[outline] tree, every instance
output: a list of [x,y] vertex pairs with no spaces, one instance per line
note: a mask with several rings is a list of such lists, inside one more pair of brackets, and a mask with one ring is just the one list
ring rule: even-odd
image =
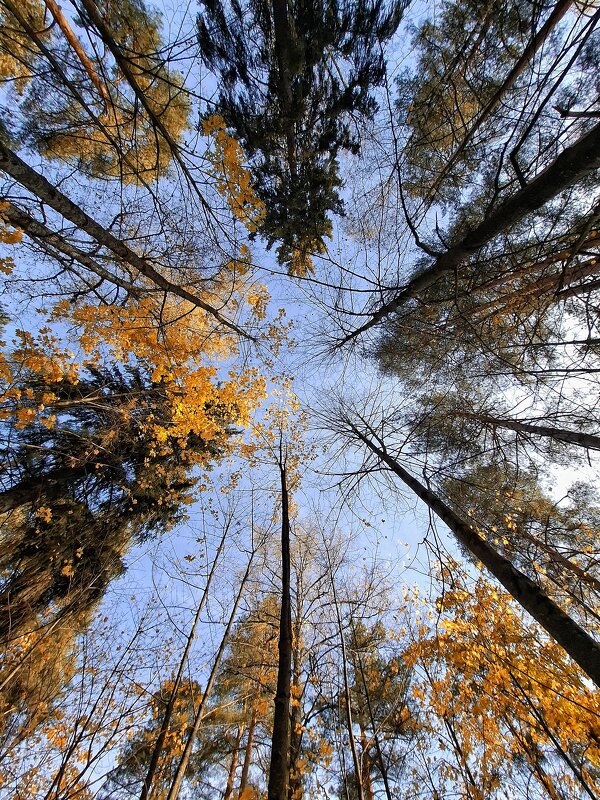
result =
[[[160,343],[143,321],[149,307],[140,306],[136,315],[124,309],[83,307],[73,312],[85,331],[80,340],[88,355],[79,365],[46,329],[38,337],[19,331],[16,348],[5,357],[3,424],[5,462],[0,497],[5,542],[2,559],[2,639],[20,632],[30,616],[44,615],[53,603],[77,612],[100,599],[108,581],[122,570],[122,558],[132,542],[169,530],[182,515],[199,476],[191,471],[207,467],[230,449],[238,423],[244,425],[255,391],[240,375],[240,384],[232,371],[229,381],[214,381],[215,368],[204,363],[208,353],[201,322],[196,331],[170,328]],[[111,365],[109,354],[116,356],[124,366]],[[105,344],[111,336],[108,353]]]
[[432,739],[431,744],[441,756],[435,769],[441,780],[440,790],[449,792],[457,783],[465,797],[497,797],[512,775],[515,780],[522,771],[537,783],[542,796],[557,800],[567,797],[593,797],[597,792],[596,698],[575,666],[565,660],[562,651],[522,620],[510,597],[480,578],[474,587],[466,583],[458,570],[453,571],[453,582],[436,601],[437,632],[425,624],[415,630],[415,642],[404,652],[407,663],[415,665],[422,677],[412,693],[425,713],[424,722]]
[[371,90],[384,79],[385,65],[380,47],[394,35],[399,24],[404,4],[398,1],[386,8],[382,2],[362,2],[355,4],[308,2],[289,6],[276,0],[267,6],[214,3],[203,3],[203,13],[198,20],[202,62],[219,76],[220,88],[217,108],[253,160],[260,195],[267,211],[260,231],[270,246],[279,241],[278,257],[292,275],[303,275],[313,270],[311,255],[325,252],[324,238],[331,235],[332,224],[328,214],[342,212],[338,158],[340,151],[358,152],[359,139],[352,131],[352,116],[372,118],[376,107]]
[[[58,67],[40,79],[32,76],[24,102],[25,124],[18,134],[23,141],[34,144],[44,157],[75,162],[79,170],[93,176],[114,177],[125,183],[153,180],[164,172],[173,158],[172,143],[177,142],[189,125],[190,103],[182,84],[182,76],[172,70],[159,55],[164,46],[160,33],[160,18],[147,10],[143,3],[133,0],[118,8],[106,7],[99,31],[94,13],[95,4],[79,6],[78,26],[93,43],[93,49],[88,51],[57,4],[50,0],[46,5],[63,39],[36,33],[31,15],[10,0],[6,0],[5,7],[10,18],[16,21],[29,47],[39,45],[36,62],[48,56]],[[112,45],[114,62],[98,55],[98,38],[101,43]],[[74,104],[70,86],[75,86],[80,102]],[[136,89],[144,94],[141,110]],[[120,53],[126,54],[126,61],[119,60]]]
[[[66,379],[42,384],[53,419],[28,420],[28,408],[16,412],[26,416],[11,435],[10,466],[5,478],[9,483],[0,496],[4,522],[0,632],[4,641],[25,631],[32,616],[45,615],[50,607],[68,609],[73,602],[75,614],[99,600],[109,580],[122,570],[122,557],[133,541],[168,530],[178,520],[195,482],[189,473],[194,466],[219,456],[219,446],[191,432],[186,438],[172,437],[167,431],[173,424],[173,408],[164,387],[142,370],[91,369],[77,384]],[[224,409],[213,408],[211,416],[227,437],[228,416]],[[35,393],[27,384],[19,391]]]
[[533,581],[517,568],[509,559],[502,555],[488,542],[486,533],[459,516],[438,496],[426,485],[420,482],[388,452],[385,444],[369,424],[362,431],[345,411],[341,422],[350,437],[370,452],[384,468],[388,469],[396,476],[446,524],[458,541],[477,561],[482,563],[503,586],[564,649],[592,680],[598,685],[600,680],[597,667],[600,645],[566,613]]
[[403,756],[394,750],[403,737],[408,740],[413,722],[407,699],[410,676],[402,657],[398,655],[391,655],[386,640],[388,633],[380,621],[369,627],[359,620],[351,623],[351,633],[348,643],[348,656],[352,671],[352,681],[350,689],[350,699],[353,709],[353,718],[359,730],[361,783],[365,800],[374,800],[376,783],[383,782],[386,797],[391,797],[391,786],[398,783],[402,770]]
[[278,661],[277,684],[274,705],[274,712],[268,792],[269,800],[287,800],[289,780],[289,766],[291,734],[290,708],[292,673],[292,640],[290,534],[289,491],[287,472],[287,459],[280,448],[279,461],[278,461],[281,485],[281,600],[278,645]]
[[[411,172],[409,190],[434,199],[444,177],[451,176],[450,186],[464,184],[467,169],[475,167],[476,147],[465,154],[467,146],[528,67],[572,5],[567,0],[556,4],[540,28],[535,31],[539,13],[524,4],[508,7],[498,3],[484,3],[448,4],[435,22],[427,20],[415,34],[415,44],[419,53],[419,61],[414,77],[399,81],[399,92],[410,135],[404,150]],[[458,176],[452,175],[451,168],[459,162]],[[505,73],[505,78],[499,82],[499,76]]]

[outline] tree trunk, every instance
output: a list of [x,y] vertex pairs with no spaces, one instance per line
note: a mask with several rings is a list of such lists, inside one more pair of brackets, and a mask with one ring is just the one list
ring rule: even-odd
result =
[[287,155],[291,178],[297,178],[296,139],[292,116],[293,98],[289,60],[294,45],[291,34],[287,0],[272,0],[272,5],[275,39],[275,51],[277,60],[279,76],[279,96],[283,118],[285,122]]
[[190,731],[172,783],[167,796],[165,800],[177,800],[189,762],[192,752],[193,745],[205,715],[205,709],[215,681],[224,651],[228,643],[237,612],[250,572],[254,556],[254,551],[251,555],[243,577],[225,630],[203,694],[194,718],[194,722]]
[[490,415],[461,412],[457,412],[457,415],[467,419],[473,419],[496,428],[504,428],[520,433],[525,433],[553,439],[562,442],[572,444],[589,449],[600,450],[600,436],[583,432],[530,423],[506,418],[498,418]]
[[372,764],[368,751],[369,748],[367,732],[361,723],[360,728],[361,754],[361,778],[364,800],[374,800],[374,795],[371,770]]
[[[347,654],[342,622],[331,562],[327,549],[326,554],[331,585],[337,625],[340,639],[340,645],[342,661],[342,669],[346,723],[350,748],[352,756],[358,800],[364,800],[362,781],[361,767],[356,744],[353,727],[353,722]],[[344,775],[347,795],[348,793],[347,782]]]
[[[70,243],[62,236],[49,228],[24,211],[18,208],[3,198],[3,202],[7,203],[3,213],[8,221],[13,225],[19,228],[33,241],[52,257],[57,258],[56,251],[71,262],[75,261],[98,277],[123,289],[134,297],[139,297],[141,293],[140,287],[136,287],[124,278],[114,275],[97,262],[92,256]],[[68,266],[69,271],[74,272],[80,277],[72,266]]]
[[433,200],[444,178],[455,164],[475,133],[501,103],[507,92],[511,89],[555,28],[573,4],[572,0],[559,0],[544,24],[531,40],[502,83],[493,95],[482,108],[471,126],[454,152],[449,158],[442,171],[428,192]]
[[246,788],[248,782],[249,768],[250,768],[254,741],[254,736],[257,720],[257,713],[255,708],[253,707],[244,754],[244,760],[239,791],[239,795],[241,796]]
[[290,587],[290,537],[289,502],[285,464],[280,461],[281,496],[282,500],[281,548],[282,552],[282,586],[279,643],[278,647],[279,655],[277,686],[274,708],[274,715],[268,788],[268,800],[287,800],[289,780],[289,763],[291,727],[290,718],[290,705],[292,658],[291,592]]
[[[297,695],[291,709],[290,753],[289,766],[289,777],[288,800],[303,800],[303,789],[302,772],[298,767],[301,751],[303,734],[302,725],[302,705]],[[302,613],[301,602],[302,584],[299,578],[296,593],[296,602],[295,617],[293,629],[293,663],[292,686],[300,689],[301,685],[302,648],[301,641],[301,619]]]
[[363,688],[372,732],[372,736],[376,750],[378,764],[383,782],[387,800],[392,800],[391,789],[389,783],[387,767],[385,763],[377,729],[375,718],[373,712],[368,684],[366,678],[362,660],[360,652],[356,652],[356,656]]
[[533,741],[528,741],[515,726],[508,717],[504,717],[505,722],[515,740],[519,745],[533,773],[551,800],[565,800],[564,796],[555,785],[553,781],[543,768],[542,763],[542,757],[538,748]]
[[462,546],[486,566],[490,572],[520,604],[568,654],[581,668],[596,685],[600,686],[600,645],[594,640],[570,617],[551,600],[532,580],[519,570],[507,559],[501,555],[436,495],[408,472],[383,449],[379,447],[349,422],[350,431],[364,444],[396,475],[448,526]]
[[229,800],[232,794],[235,777],[239,756],[239,750],[242,736],[243,736],[244,729],[242,725],[238,725],[234,749],[232,755],[226,786],[223,797],[223,800]]
[[181,659],[179,663],[178,669],[162,720],[160,730],[153,749],[144,783],[140,795],[140,800],[147,800],[151,789],[153,780],[168,731],[177,696],[191,647],[193,643],[202,612],[208,599],[210,588],[220,556],[223,550],[230,527],[228,523],[225,528],[214,558],[201,599],[195,614]]
[[499,234],[508,230],[528,214],[539,209],[555,196],[600,168],[600,123],[573,144],[562,151],[555,160],[527,185],[506,200],[444,253],[438,256],[432,265],[415,277],[388,302],[379,308],[367,322],[343,338],[339,344],[344,344],[373,327],[400,308],[405,302],[431,286],[446,273],[455,269]]
[[43,0],[46,6],[63,33],[66,39],[79,59],[86,72],[103,99],[107,108],[111,103],[111,99],[106,86],[96,71],[92,62],[85,52],[80,42],[77,38],[60,8],[54,0]]

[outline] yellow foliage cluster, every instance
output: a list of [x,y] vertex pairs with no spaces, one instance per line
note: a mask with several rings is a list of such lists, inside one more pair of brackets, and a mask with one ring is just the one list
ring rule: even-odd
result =
[[[119,83],[112,83],[113,91],[117,96],[110,108],[99,112],[97,116],[98,124],[94,125],[79,117],[80,111],[74,107],[64,109],[63,113],[66,119],[61,127],[47,137],[40,149],[46,157],[78,162],[94,175],[119,178],[125,183],[136,183],[142,180],[151,180],[165,172],[171,161],[172,155],[170,146],[162,135],[137,107],[135,103],[128,100],[118,92]],[[177,141],[188,126],[190,109],[189,103],[182,91],[163,80],[152,80],[147,87],[150,96],[154,95],[152,105],[157,107],[157,115],[173,139]]]
[[558,742],[565,753],[579,751],[587,764],[594,768],[600,766],[600,696],[591,691],[577,666],[570,662],[557,644],[540,636],[539,630],[523,622],[509,596],[481,579],[472,592],[457,582],[453,590],[445,592],[436,604],[438,613],[443,615],[436,635],[429,635],[423,626],[419,639],[406,651],[407,664],[419,664],[426,677],[414,686],[413,697],[430,721],[442,720],[459,742],[463,760],[473,756],[477,763],[475,770],[482,785],[492,789],[505,764],[517,753],[533,766],[533,759]]
[[244,165],[245,158],[242,149],[236,140],[227,133],[225,120],[219,115],[213,114],[202,122],[203,133],[207,136],[212,136],[214,140],[214,151],[208,153],[208,157],[212,165],[218,191],[227,201],[236,218],[242,222],[250,232],[254,232],[259,228],[266,214],[264,204],[256,194],[252,186],[250,173]]
[[[22,429],[38,418],[46,427],[53,427],[56,417],[52,412],[52,405],[57,397],[43,385],[59,381],[77,382],[80,366],[74,363],[74,354],[61,346],[57,338],[53,336],[49,328],[43,328],[37,335],[21,330],[16,331],[12,349],[9,355],[2,353],[0,357],[0,419],[9,419],[14,417],[16,429]],[[34,373],[41,382],[41,387],[23,389],[18,385],[24,372]]]
[[[37,109],[36,118],[43,132],[37,143],[42,155],[76,163],[93,175],[118,178],[124,183],[150,181],[165,173],[172,159],[172,150],[162,131],[177,143],[189,125],[191,106],[182,75],[169,70],[160,56],[162,46],[157,17],[150,14],[139,3],[123,0],[118,5],[105,7],[104,15],[115,40],[126,54],[129,76],[125,77],[118,63],[108,64],[105,55],[101,64],[95,51],[85,53],[87,61],[84,68],[91,80],[82,90],[88,101],[87,111],[68,100],[57,107]],[[140,104],[136,90],[143,95],[154,118]]]
[[[7,81],[13,81],[18,91],[22,92],[32,76],[32,64],[35,52],[32,47],[30,38],[21,27],[16,18],[3,6],[0,10],[0,80]],[[51,35],[45,20],[45,4],[39,0],[19,0],[18,7],[21,14],[27,19],[30,26],[42,40],[47,40]]]
[[[153,437],[159,450],[169,440],[177,439],[182,447],[190,435],[198,435],[206,444],[217,440],[223,445],[223,428],[228,425],[248,427],[255,407],[265,398],[265,380],[253,367],[238,371],[231,369],[224,376],[210,359],[225,359],[235,354],[233,337],[208,335],[208,323],[205,313],[196,309],[185,310],[165,303],[161,310],[154,298],[146,298],[128,307],[86,305],[73,308],[65,301],[54,308],[53,319],[75,322],[79,332],[79,344],[85,355],[83,365],[98,363],[108,347],[113,358],[127,365],[144,364],[150,371],[153,382],[160,385],[171,406],[171,411],[168,430],[148,415],[146,432]],[[158,312],[162,311],[163,324],[157,326]],[[182,318],[175,324],[177,312]]]
[[[7,221],[4,212],[8,206],[8,202],[0,202],[0,243],[12,245],[18,243],[22,240],[22,230],[13,226]],[[14,268],[14,263],[12,257],[4,257],[0,259],[0,272],[7,275],[11,273]]]

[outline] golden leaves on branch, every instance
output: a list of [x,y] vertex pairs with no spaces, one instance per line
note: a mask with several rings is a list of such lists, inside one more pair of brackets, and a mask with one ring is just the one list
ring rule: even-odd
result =
[[[421,672],[423,679],[414,685],[413,696],[432,728],[450,726],[460,746],[461,758],[465,764],[473,756],[475,773],[482,786],[497,788],[494,777],[517,755],[532,764],[536,754],[555,751],[557,743],[565,753],[580,753],[580,769],[593,787],[589,769],[600,767],[600,697],[590,689],[579,668],[568,659],[560,646],[544,637],[536,627],[523,621],[509,594],[480,579],[472,590],[455,577],[452,588],[436,600],[436,632],[422,625],[414,642],[405,652],[405,660]],[[574,776],[566,769],[563,779],[569,781]]]
[[217,190],[226,200],[235,217],[251,232],[255,232],[263,222],[266,213],[264,204],[256,194],[252,186],[250,173],[244,165],[245,156],[238,142],[227,133],[225,121],[219,114],[212,114],[202,122],[203,133],[207,136],[212,136],[214,141],[214,149],[207,154],[212,166],[212,173],[216,180]]

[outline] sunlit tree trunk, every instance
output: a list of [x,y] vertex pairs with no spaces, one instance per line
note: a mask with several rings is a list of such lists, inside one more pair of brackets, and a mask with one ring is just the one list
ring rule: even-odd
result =
[[237,732],[229,769],[227,781],[223,797],[223,800],[227,800],[231,797],[239,758],[239,749],[244,731],[244,727],[240,724],[237,728]]
[[249,726],[244,754],[244,759],[241,776],[239,794],[242,795],[247,786],[249,773],[252,757],[255,731],[257,722],[257,715],[256,708],[253,707],[251,718]]
[[507,199],[445,252],[439,255],[432,264],[401,288],[393,299],[381,306],[366,323],[347,335],[341,342],[347,342],[378,324],[389,315],[399,310],[405,302],[415,297],[435,283],[438,279],[459,266],[498,235],[510,229],[528,214],[538,210],[560,193],[590,175],[600,167],[600,123],[573,144],[565,149],[539,174],[531,182]]

